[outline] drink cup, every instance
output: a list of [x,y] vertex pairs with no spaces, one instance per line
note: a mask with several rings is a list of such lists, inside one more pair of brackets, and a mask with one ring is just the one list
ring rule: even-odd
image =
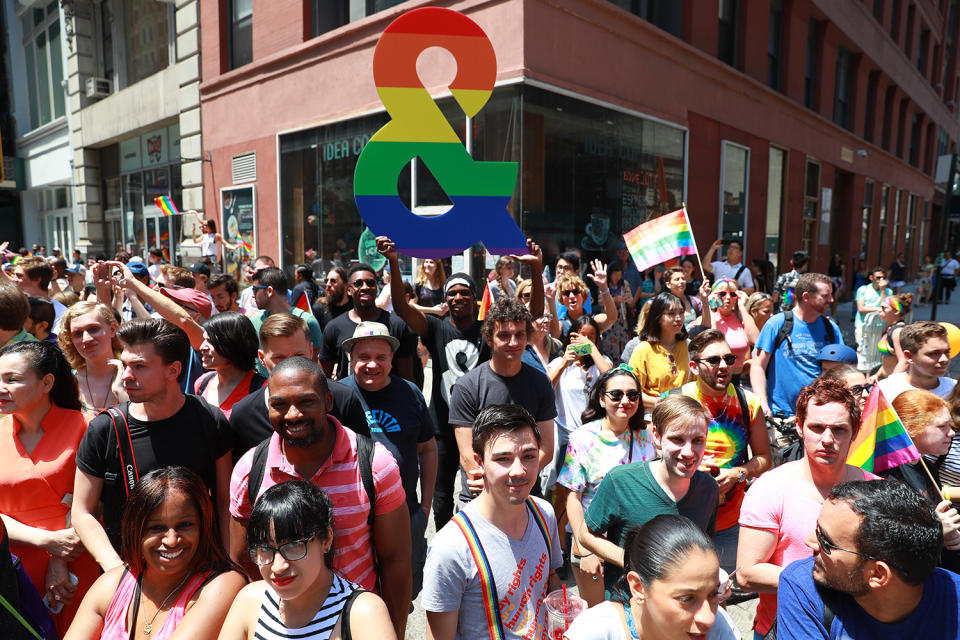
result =
[[547,595],[544,601],[547,611],[547,639],[552,640],[562,640],[563,635],[575,618],[587,608],[585,600],[567,592],[565,607],[563,590],[556,590]]

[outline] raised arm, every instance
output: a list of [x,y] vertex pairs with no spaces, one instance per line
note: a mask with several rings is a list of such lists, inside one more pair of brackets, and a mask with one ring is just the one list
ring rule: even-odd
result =
[[595,314],[594,318],[600,329],[601,334],[609,329],[618,319],[618,311],[608,287],[606,266],[599,260],[594,260],[591,264],[594,271],[586,276],[591,279],[598,288],[598,294],[604,309],[602,313]]
[[531,316],[535,319],[542,316],[544,312],[544,288],[542,274],[543,276],[543,257],[541,248],[531,239],[527,238],[527,246],[529,253],[524,255],[511,255],[511,257],[519,262],[530,265],[531,273],[531,293],[530,308]]
[[[390,288],[394,311],[403,319],[413,332],[424,338],[429,331],[429,323],[424,313],[415,308],[408,303],[404,294],[402,278],[391,278]],[[380,235],[377,239],[377,251],[388,260],[391,273],[399,273],[400,269],[397,251],[394,242],[388,237]]]
[[706,253],[703,257],[701,262],[704,273],[713,273],[712,263],[715,253],[723,244],[723,238],[719,238],[715,241],[714,241]]

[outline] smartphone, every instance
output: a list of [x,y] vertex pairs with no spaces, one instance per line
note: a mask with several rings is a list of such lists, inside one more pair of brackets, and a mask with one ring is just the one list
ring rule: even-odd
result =
[[571,344],[569,348],[575,355],[580,356],[586,356],[591,355],[592,351],[592,345],[588,343],[583,343],[579,344]]

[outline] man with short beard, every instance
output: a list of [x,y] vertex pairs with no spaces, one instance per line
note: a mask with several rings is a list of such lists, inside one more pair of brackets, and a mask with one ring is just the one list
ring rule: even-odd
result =
[[[288,480],[304,480],[312,482],[332,496],[334,503],[334,558],[332,568],[344,578],[361,585],[368,590],[376,590],[379,577],[381,593],[399,637],[403,635],[411,599],[411,557],[410,518],[397,464],[392,455],[379,443],[374,443],[371,461],[375,498],[372,505],[362,481],[358,453],[358,436],[326,413],[333,401],[324,373],[316,362],[301,356],[293,356],[282,361],[272,370],[268,383],[268,410],[274,433],[269,440],[260,487],[250,487],[250,477],[256,450],[247,451],[234,467],[230,485],[230,557],[244,567],[253,580],[261,576],[247,556],[246,527],[256,497],[272,486]],[[372,528],[367,522],[373,511]]]
[[813,551],[813,557],[791,563],[781,574],[778,593],[777,637],[783,639],[869,638],[873,640],[901,640],[905,638],[957,638],[960,634],[960,576],[936,566],[944,542],[940,521],[922,496],[902,483],[890,480],[847,482],[834,486],[820,512],[815,529],[806,536],[806,543]]
[[715,535],[719,491],[717,482],[708,473],[699,470],[705,451],[710,416],[704,408],[692,398],[679,394],[672,394],[658,402],[652,413],[654,443],[661,454],[661,459],[619,465],[610,470],[600,483],[585,513],[578,538],[584,547],[604,560],[603,580],[606,589],[612,590],[623,574],[624,546],[628,532],[661,514],[678,514],[688,517],[709,536]]
[[759,401],[752,392],[735,386],[731,379],[731,368],[736,359],[722,333],[715,329],[709,329],[698,334],[689,344],[690,369],[697,378],[680,388],[681,393],[698,401],[711,415],[703,466],[715,477],[719,485],[720,501],[717,517],[717,531],[713,539],[723,569],[731,573],[736,567],[737,546],[739,531],[738,519],[748,479],[758,477],[771,466],[770,446],[763,413]]
[[322,329],[326,329],[327,324],[337,317],[353,308],[353,302],[347,291],[347,285],[348,271],[342,267],[333,267],[326,275],[324,282],[324,297],[312,304],[312,311]]
[[242,312],[237,302],[239,289],[236,281],[230,274],[219,274],[210,278],[207,282],[207,290],[212,300],[217,312],[221,313],[229,311]]

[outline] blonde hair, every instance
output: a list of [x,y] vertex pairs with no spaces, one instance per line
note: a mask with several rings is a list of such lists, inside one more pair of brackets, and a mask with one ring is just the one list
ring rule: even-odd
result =
[[159,271],[164,277],[168,284],[173,284],[185,288],[196,288],[196,280],[193,273],[190,270],[165,263],[159,265]]
[[522,300],[521,295],[525,291],[532,286],[532,280],[528,279],[523,279],[519,284],[515,292],[515,298]]
[[752,315],[756,307],[763,302],[769,300],[773,305],[773,300],[770,294],[762,292],[755,292],[749,296],[744,306],[746,311]]
[[[95,311],[101,323],[110,326],[117,327],[117,322],[112,310],[105,304],[92,301],[80,301],[68,308],[62,316],[60,330],[58,334],[58,343],[65,356],[72,368],[79,370],[85,368],[86,362],[74,346],[72,338],[72,322],[76,317]],[[121,351],[122,346],[116,332],[112,339],[112,350],[116,357]]]
[[[931,422],[933,415],[943,409],[949,410],[950,406],[946,401],[933,393],[925,390],[913,389],[901,393],[893,400],[892,405],[911,438],[916,438],[920,436]],[[957,431],[957,425],[953,424],[953,430]]]
[[[425,272],[424,267],[425,260],[421,260],[419,263],[418,272],[415,280],[415,284],[424,285],[428,286],[431,284],[427,275]],[[447,279],[444,265],[441,259],[433,259],[433,260],[437,267],[435,273],[442,287]]]

